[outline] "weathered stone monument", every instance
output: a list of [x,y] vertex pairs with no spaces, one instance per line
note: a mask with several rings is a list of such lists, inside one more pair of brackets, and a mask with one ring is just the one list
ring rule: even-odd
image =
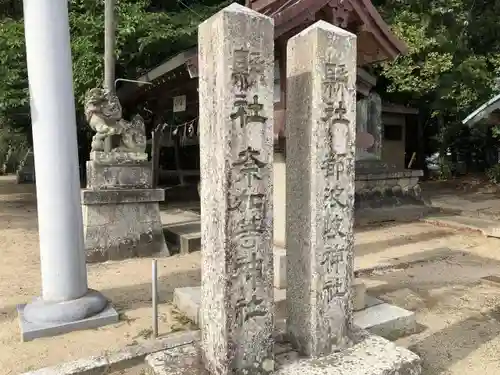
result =
[[201,158],[202,234],[202,288],[191,288],[191,301],[178,307],[194,310],[201,324],[201,346],[190,344],[150,355],[147,359],[157,374],[269,374],[293,374],[420,375],[420,360],[416,355],[386,340],[354,327],[352,323],[353,235],[355,133],[355,102],[356,36],[321,20],[291,39],[288,46],[288,103],[293,109],[288,116],[289,140],[286,151],[293,153],[288,181],[287,233],[289,237],[288,252],[295,252],[288,260],[288,286],[287,333],[281,332],[274,325],[272,240],[272,89],[273,24],[270,18],[233,3],[201,25],[199,31],[200,71]]
[[164,190],[152,188],[152,166],[145,151],[146,147],[146,139],[143,119],[137,115],[129,122],[122,119],[122,109],[116,95],[108,90],[95,88],[89,91],[86,100],[86,118],[90,126],[96,133],[93,138],[90,159],[87,163],[87,188],[82,190],[85,246],[87,262],[96,262],[121,259],[139,256],[146,256],[161,252],[169,254],[163,234],[159,206],[159,202],[164,201]]
[[320,356],[348,347],[351,341],[352,319],[351,293],[353,274],[353,254],[354,174],[356,107],[356,35],[321,21],[313,28],[307,29],[289,40],[287,55],[288,96],[287,125],[287,263],[287,331],[292,341],[299,351],[307,355]]
[[272,206],[272,170],[273,140],[272,113],[274,40],[272,20],[243,6],[234,3],[199,26],[200,104],[200,121],[203,125],[200,130],[202,245],[202,279],[201,298],[202,356],[205,368],[214,374],[253,373],[266,374],[274,369],[272,333],[274,320],[273,307]]

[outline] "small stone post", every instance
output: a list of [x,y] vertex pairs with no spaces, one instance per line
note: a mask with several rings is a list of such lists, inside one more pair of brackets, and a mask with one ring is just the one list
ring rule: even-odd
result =
[[[369,116],[368,111],[369,107],[369,103],[367,98],[360,98],[356,103],[356,134],[363,133],[369,133]],[[360,147],[357,144],[356,151],[356,159],[359,160],[365,158],[367,153],[366,148]],[[359,137],[357,140],[359,141]]]
[[274,366],[272,337],[274,322],[273,275],[272,167],[273,163],[273,92],[274,28],[272,19],[234,2],[199,26],[199,66],[200,124],[201,199],[202,265],[201,309],[202,357],[205,368],[212,374],[265,374],[273,371]]
[[368,114],[369,128],[370,132],[374,137],[374,142],[372,147],[367,150],[369,152],[375,155],[378,160],[381,160],[382,156],[383,133],[382,112],[382,101],[380,95],[373,90],[368,97]]
[[350,345],[350,334],[352,323],[351,287],[353,278],[353,221],[354,199],[354,172],[356,117],[356,36],[324,21],[319,21],[289,40],[287,56],[287,196],[287,330],[292,342],[302,354],[313,356],[326,355]]

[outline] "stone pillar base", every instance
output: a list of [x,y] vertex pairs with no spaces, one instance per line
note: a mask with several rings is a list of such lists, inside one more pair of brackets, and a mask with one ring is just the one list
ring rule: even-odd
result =
[[[352,335],[354,344],[350,347],[339,352],[318,358],[306,359],[300,358],[297,352],[293,351],[288,342],[279,342],[275,344],[275,375],[305,375],[310,374],[343,375],[347,374],[366,375],[420,375],[422,371],[421,360],[416,354],[385,339],[368,333],[362,330],[355,330]],[[200,363],[200,353],[196,342],[151,354],[146,357],[146,362],[152,369],[154,374],[171,375],[190,375],[203,374],[204,372]]]
[[20,321],[21,333],[22,341],[29,341],[43,337],[48,337],[69,332],[76,330],[97,328],[105,325],[117,323],[119,319],[118,313],[108,302],[106,298],[100,293],[94,290],[89,290],[87,294],[77,299],[68,301],[56,302],[47,302],[40,298],[35,299],[32,303],[25,305],[18,305],[17,308]]
[[105,189],[99,190],[83,189],[82,196],[84,233],[86,257],[88,263],[103,262],[109,260],[118,260],[135,257],[148,256],[158,253],[169,254],[163,233],[159,206],[159,202],[164,200],[164,191],[160,189]]

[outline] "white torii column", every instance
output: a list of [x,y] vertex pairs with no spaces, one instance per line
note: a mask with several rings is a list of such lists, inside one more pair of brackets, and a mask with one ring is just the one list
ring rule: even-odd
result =
[[76,120],[73,87],[72,66],[67,0],[24,0],[24,20],[29,83],[36,180],[42,285],[42,297],[27,305],[18,306],[21,321],[22,339],[28,340],[84,328],[92,328],[115,322],[119,319],[115,310],[108,306],[106,298],[96,291],[88,289],[84,248],[76,129]]

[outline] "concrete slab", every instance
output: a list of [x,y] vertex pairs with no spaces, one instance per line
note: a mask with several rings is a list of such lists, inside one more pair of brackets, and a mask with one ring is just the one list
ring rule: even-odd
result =
[[357,327],[368,330],[369,332],[383,337],[392,340],[412,334],[418,330],[415,313],[387,303],[381,303],[361,310],[354,313],[354,322]]
[[[365,331],[355,331],[353,335],[354,345],[346,350],[323,357],[311,359],[301,359],[296,352],[283,345],[276,345],[275,352],[275,375],[304,375],[308,374],[343,375],[349,374],[362,375],[421,375],[421,361],[419,357],[410,351],[380,337],[370,334]],[[151,354],[146,357],[146,361],[156,375],[195,375],[204,373],[200,360],[199,346],[194,343]]]
[[496,220],[500,219],[500,202],[496,191],[486,191],[482,189],[468,192],[463,191],[457,192],[456,186],[450,189],[445,187],[436,189],[428,190],[424,187],[424,191],[431,198],[433,206],[439,208],[442,212],[491,220]]
[[319,358],[300,359],[292,353],[285,353],[276,357],[277,367],[276,375],[302,375],[306,374],[317,375],[343,375],[347,374],[364,375],[418,375],[422,374],[421,360],[417,355],[405,348],[397,346],[393,343],[381,337],[369,334],[365,330],[354,333],[354,345],[348,349]]
[[21,332],[21,338],[23,342],[30,341],[38,338],[49,337],[71,332],[77,330],[93,329],[107,325],[118,323],[119,319],[119,315],[115,309],[110,304],[100,313],[89,318],[72,322],[50,323],[34,323],[27,321],[24,317],[24,308],[27,304],[17,305],[17,308]]
[[[354,325],[362,329],[365,329],[370,332],[392,340],[415,333],[418,330],[415,313],[387,303],[375,298],[367,296],[365,301],[366,307],[362,310],[354,312]],[[185,287],[175,289],[173,302],[178,308],[182,312],[197,325],[199,325],[199,313],[201,302],[200,287]],[[275,301],[276,327],[284,327],[284,321],[286,318],[286,290],[279,290],[275,289]]]

